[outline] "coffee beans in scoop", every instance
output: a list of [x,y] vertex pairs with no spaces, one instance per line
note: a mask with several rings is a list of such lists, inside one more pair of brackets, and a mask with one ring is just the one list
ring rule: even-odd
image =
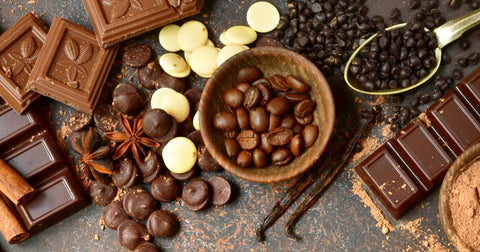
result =
[[357,57],[353,60],[349,71],[357,80],[365,90],[379,90],[402,88],[408,87],[416,83],[421,79],[427,76],[436,65],[436,60],[434,51],[437,46],[435,35],[432,31],[426,31],[424,25],[418,22],[408,24],[403,28],[387,31],[383,30],[379,32],[376,38],[368,45],[361,49]]

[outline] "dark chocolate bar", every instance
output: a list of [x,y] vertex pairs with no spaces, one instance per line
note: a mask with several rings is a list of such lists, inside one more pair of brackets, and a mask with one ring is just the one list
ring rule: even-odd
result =
[[0,159],[2,159],[21,175],[36,189],[37,193],[31,201],[21,204],[17,208],[21,218],[30,233],[34,234],[56,223],[89,204],[69,167],[69,163],[50,130],[48,124],[43,120],[37,104],[25,110],[23,114],[19,115],[0,98]]
[[47,29],[43,22],[36,18],[31,12],[22,17],[16,23],[0,36],[0,63],[1,67],[0,76],[0,96],[18,113],[22,113],[26,107],[40,96],[32,91],[28,90],[27,85],[28,80],[36,61],[40,50],[46,38],[46,34]]
[[97,37],[98,43],[104,47],[108,47],[117,43],[168,24],[186,17],[199,13],[203,5],[204,0],[186,0],[178,1],[156,0],[157,1],[145,0],[82,0],[92,23]]
[[99,97],[118,49],[117,46],[106,49],[98,45],[94,34],[82,27],[59,17],[55,17],[51,26],[44,45],[40,51],[37,62],[34,67],[31,75],[29,79],[28,88],[46,96],[64,103],[84,112],[91,113],[93,110]]
[[428,108],[423,116],[419,116],[362,162],[355,169],[360,177],[394,218],[398,219],[416,203],[433,190],[440,185],[446,172],[454,160],[467,149],[480,141],[480,67],[463,80],[453,89]]

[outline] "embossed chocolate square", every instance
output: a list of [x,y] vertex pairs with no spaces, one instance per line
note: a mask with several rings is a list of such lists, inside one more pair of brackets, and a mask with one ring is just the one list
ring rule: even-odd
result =
[[167,24],[198,13],[203,6],[203,0],[82,0],[92,23],[97,37],[98,43],[105,47],[107,47]]
[[34,67],[28,83],[28,88],[41,94],[71,106],[79,110],[90,113],[92,112],[100,95],[102,89],[116,54],[118,47],[103,48],[98,45],[94,34],[88,30],[78,25],[61,18],[55,17],[52,24],[43,47],[40,51],[38,58],[37,63]]
[[28,106],[32,102],[39,97],[39,94],[29,90],[27,86],[28,79],[31,73],[39,52],[45,40],[47,28],[42,21],[35,17],[32,13],[28,13],[17,21],[16,23],[0,36],[0,63],[1,67],[0,76],[0,96],[19,114],[23,112]]

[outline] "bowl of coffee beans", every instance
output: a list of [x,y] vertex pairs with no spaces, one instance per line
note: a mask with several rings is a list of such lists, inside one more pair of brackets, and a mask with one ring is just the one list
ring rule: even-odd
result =
[[224,169],[245,180],[270,183],[290,179],[304,172],[317,161],[325,149],[333,129],[335,117],[334,104],[330,88],[324,76],[314,64],[299,54],[287,49],[270,47],[258,47],[238,53],[221,65],[206,83],[200,100],[199,117],[201,135],[210,154]]

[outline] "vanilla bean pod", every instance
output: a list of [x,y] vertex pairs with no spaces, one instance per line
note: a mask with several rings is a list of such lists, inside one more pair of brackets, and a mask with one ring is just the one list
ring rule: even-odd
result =
[[292,214],[285,225],[285,233],[290,239],[299,240],[300,238],[293,230],[295,224],[298,220],[320,197],[331,182],[341,170],[344,167],[357,143],[367,128],[369,124],[373,119],[373,114],[364,114],[359,124],[356,129],[355,133],[346,146],[340,151],[341,155],[334,156],[331,161],[325,168],[321,170],[319,179],[315,181],[311,192],[307,195],[305,199]]

